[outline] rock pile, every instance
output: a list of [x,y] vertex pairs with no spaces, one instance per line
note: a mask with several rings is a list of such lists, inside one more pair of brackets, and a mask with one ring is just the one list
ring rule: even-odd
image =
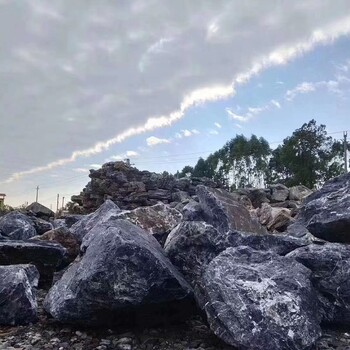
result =
[[166,204],[182,202],[195,194],[197,185],[201,184],[211,187],[219,187],[219,185],[211,180],[203,178],[185,178],[177,179],[173,176],[168,174],[158,174],[147,171],[141,171],[120,161],[121,162],[110,162],[103,165],[101,169],[95,170],[90,170],[89,176],[91,180],[82,191],[80,195],[72,196],[71,201],[77,205],[71,209],[74,212],[81,212],[80,205],[86,213],[93,212],[108,199],[112,200],[115,203],[122,209],[134,209],[143,206],[149,206],[157,204],[160,201]]
[[[279,185],[263,190],[248,190],[243,194],[231,194],[223,190],[196,184],[194,193],[176,191],[177,204],[169,204],[166,198],[163,202],[126,210],[108,199],[94,212],[83,217],[69,228],[64,221],[59,221],[59,228],[35,238],[19,240],[9,234],[0,243],[0,265],[10,265],[1,267],[0,274],[5,282],[1,281],[0,289],[9,295],[14,288],[18,294],[12,303],[0,303],[2,324],[10,325],[34,322],[37,316],[35,279],[38,274],[47,282],[47,272],[58,271],[75,258],[53,286],[43,283],[39,288],[50,288],[42,305],[54,322],[85,326],[114,327],[155,325],[161,329],[171,322],[182,322],[188,315],[197,313],[205,315],[212,332],[230,348],[260,350],[272,349],[305,350],[314,347],[322,335],[324,325],[350,327],[350,255],[346,237],[350,229],[349,210],[346,206],[350,193],[350,173],[333,180],[307,198],[289,222],[269,231],[262,224],[269,222],[264,208],[269,205],[273,210],[275,202],[286,209],[297,198],[299,202],[307,191],[303,188],[291,190]],[[14,216],[6,218],[6,222],[16,220]],[[22,267],[29,262],[37,267]],[[109,349],[109,343],[103,343],[103,349]],[[140,345],[134,349],[149,349]],[[61,264],[70,250],[65,264]],[[6,225],[18,230],[17,225]]]

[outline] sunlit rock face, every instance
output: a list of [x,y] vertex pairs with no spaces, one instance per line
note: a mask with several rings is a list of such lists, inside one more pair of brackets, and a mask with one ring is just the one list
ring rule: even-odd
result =
[[299,221],[304,224],[309,231],[316,237],[332,242],[350,242],[350,173],[335,178],[329,181],[319,190],[307,197],[298,217]]
[[316,294],[310,281],[311,271],[295,260],[280,256],[270,252],[260,252],[248,247],[241,246],[236,248],[229,248],[212,260],[202,277],[199,285],[201,292],[198,297],[199,303],[205,311],[211,328],[215,334],[229,344],[241,349],[267,350],[265,349],[296,350],[308,349],[321,336],[320,319]]
[[125,220],[116,219],[97,225],[85,236],[81,248],[83,255],[81,259],[70,266],[63,276],[52,288],[46,297],[44,305],[46,310],[56,319],[62,322],[76,323],[90,325],[112,324],[116,325],[137,324],[141,323],[148,324],[161,323],[162,319],[176,319],[181,317],[192,310],[192,289],[177,270],[165,256],[160,245],[154,237],[140,228]]

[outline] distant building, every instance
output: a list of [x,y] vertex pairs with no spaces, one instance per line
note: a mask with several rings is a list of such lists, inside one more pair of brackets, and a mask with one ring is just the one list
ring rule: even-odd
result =
[[0,194],[0,209],[1,211],[4,207],[4,202],[6,195],[7,194],[1,193]]

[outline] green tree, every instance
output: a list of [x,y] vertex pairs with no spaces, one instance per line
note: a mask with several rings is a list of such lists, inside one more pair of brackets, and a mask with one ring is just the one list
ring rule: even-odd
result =
[[182,170],[179,175],[180,178],[185,177],[191,177],[193,173],[194,169],[193,167],[189,166],[185,166]]
[[283,182],[288,186],[302,184],[308,187],[312,188],[341,173],[341,145],[330,137],[327,134],[325,125],[317,125],[316,120],[312,120],[302,125],[302,127],[294,131],[292,135],[283,140],[283,144],[278,147],[274,150],[269,164],[270,170],[270,175],[269,179],[276,182]]

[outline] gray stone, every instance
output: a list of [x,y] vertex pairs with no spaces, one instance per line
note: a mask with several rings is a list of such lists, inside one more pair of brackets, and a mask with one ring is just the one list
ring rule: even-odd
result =
[[116,325],[131,323],[144,323],[148,324],[161,322],[161,318],[178,318],[190,310],[192,291],[190,287],[166,257],[156,239],[143,230],[127,221],[118,219],[97,225],[85,236],[81,249],[84,254],[79,262],[73,263],[58,282],[51,288],[44,302],[45,309],[56,319],[62,322],[76,323],[94,325],[110,323]]
[[27,211],[31,211],[36,217],[42,218],[47,220],[47,219],[52,217],[52,219],[55,215],[53,211],[41,204],[37,202],[32,202],[26,209]]
[[11,239],[18,240],[26,240],[38,234],[35,229],[32,221],[29,217],[18,211],[14,211],[5,215],[0,218],[0,230],[3,236],[6,236]]
[[106,222],[113,216],[121,212],[119,208],[115,203],[110,200],[106,200],[95,212],[85,216],[79,221],[72,225],[70,229],[73,234],[80,243],[86,234],[96,225],[100,223]]
[[53,228],[53,224],[43,219],[36,217],[30,217],[33,223],[33,225],[38,235],[41,235],[48,231],[52,230]]
[[325,183],[323,187],[306,198],[304,204],[301,209],[298,217],[298,221],[305,225],[308,230],[316,237],[332,242],[350,242],[350,173],[335,178]]
[[313,191],[308,188],[307,187],[302,185],[297,185],[299,186],[296,186],[289,188],[289,198],[290,200],[301,201],[313,193]]
[[35,294],[32,288],[35,287],[36,281],[35,276],[37,276],[38,272],[34,266],[28,266],[17,265],[13,266],[0,266],[0,325],[23,325],[37,321],[37,304]]
[[304,265],[312,271],[311,281],[319,293],[321,305],[323,306],[323,322],[345,326],[350,326],[350,250],[348,246],[342,244],[332,243],[323,244],[313,244],[306,247],[299,248],[288,254],[288,256],[293,258]]
[[291,350],[309,349],[321,335],[320,320],[316,294],[309,279],[311,272],[301,264],[292,259],[279,256],[271,252],[260,252],[247,247],[229,248],[212,260],[203,274],[199,285],[201,289],[200,304],[207,314],[210,327],[217,336],[229,344],[241,349],[264,350],[268,349]]
[[63,260],[63,266],[66,266],[74,260],[78,256],[79,252],[79,248],[80,246],[75,236],[70,232],[68,228],[64,227],[60,227],[46,232],[40,236],[35,236],[30,239],[33,240],[51,242],[57,243],[61,245],[66,249],[66,253]]
[[18,241],[11,240],[7,241],[0,241],[0,265],[31,264],[36,266],[40,274],[39,286],[44,288],[50,286],[52,282],[54,272],[60,264],[66,254],[66,250],[61,245],[52,243],[33,241]]
[[177,210],[169,206],[162,203],[155,204],[157,205],[146,207],[140,207],[136,209],[129,211],[124,211],[119,213],[114,216],[116,218],[125,219],[129,221],[148,232],[148,233],[152,235],[163,245],[167,236],[173,228],[177,226],[182,219],[182,214]]
[[271,201],[274,202],[282,202],[286,201],[289,195],[289,189],[285,186],[281,184],[277,184],[275,185],[271,185],[269,186],[271,193]]
[[215,227],[219,232],[224,233],[230,230],[236,230],[263,234],[267,232],[265,228],[262,227],[258,221],[250,216],[249,212],[243,205],[237,202],[226,190],[209,188],[204,186],[197,186],[197,194],[207,222]]
[[318,238],[317,238],[310,233],[304,225],[299,222],[295,222],[288,226],[286,231],[282,233],[289,236],[297,238],[305,241],[306,244],[308,244],[316,242],[324,242],[324,241]]
[[249,246],[257,250],[268,251],[272,251],[280,255],[285,255],[295,249],[304,245],[303,241],[285,236],[273,235],[255,235],[250,233],[234,231],[229,231],[225,233],[220,233],[212,226],[204,222],[183,222],[170,233],[165,244],[164,248],[167,255],[175,266],[182,272],[189,283],[193,286],[195,286],[207,264],[221,252],[230,247],[236,247],[242,245]]
[[197,201],[193,200],[192,199],[189,203],[184,206],[182,212],[183,216],[183,220],[188,221],[203,221],[204,219],[204,214],[201,206]]

